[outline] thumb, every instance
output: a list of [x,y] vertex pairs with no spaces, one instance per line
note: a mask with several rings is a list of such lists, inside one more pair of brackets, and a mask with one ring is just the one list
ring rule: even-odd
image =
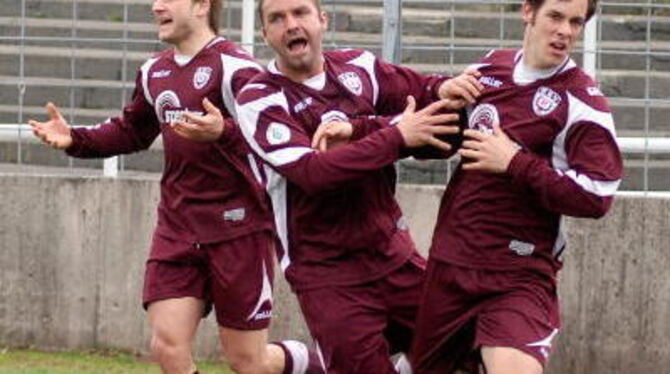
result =
[[407,114],[411,114],[415,112],[416,106],[416,102],[413,96],[412,97],[411,95],[407,97],[407,105],[403,113],[403,115]]
[[46,105],[46,109],[50,120],[60,120],[64,121],[63,117],[58,109],[52,102],[48,102]]
[[493,125],[493,133],[496,137],[500,137],[507,138],[507,136],[503,130],[501,128],[499,124],[495,123]]
[[206,97],[205,97],[202,102],[204,108],[208,114],[210,114],[219,115],[220,113],[219,109]]

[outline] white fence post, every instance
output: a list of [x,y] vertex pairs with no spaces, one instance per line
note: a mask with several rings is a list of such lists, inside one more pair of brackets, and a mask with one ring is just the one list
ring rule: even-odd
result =
[[598,15],[594,14],[592,18],[586,23],[584,31],[583,56],[583,70],[595,80],[597,71],[596,70],[597,44],[597,37]]
[[242,9],[241,42],[243,47],[252,55],[254,54],[255,18],[255,0],[242,0]]
[[401,63],[401,52],[402,20],[401,16],[402,8],[402,0],[384,0],[383,11],[383,27],[382,36],[383,40],[382,51],[382,56],[385,61],[393,63]]

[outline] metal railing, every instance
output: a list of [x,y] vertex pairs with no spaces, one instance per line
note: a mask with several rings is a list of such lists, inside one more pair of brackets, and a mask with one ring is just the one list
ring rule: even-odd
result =
[[[100,121],[113,114],[126,102],[134,85],[132,78],[135,69],[150,53],[163,47],[155,39],[146,0],[20,0],[20,9],[0,11],[0,26],[12,31],[0,34],[0,80],[4,93],[0,93],[0,123],[25,123],[28,118],[44,118],[43,110],[35,98],[43,93],[44,103],[52,91],[60,89],[57,99],[70,123],[79,124]],[[520,0],[451,0],[326,0],[321,3],[331,17],[325,44],[328,48],[345,47],[368,48],[390,60],[409,64],[420,70],[454,73],[490,48],[521,46],[518,36]],[[620,143],[629,160],[641,170],[636,189],[649,190],[656,188],[652,180],[661,169],[652,165],[668,163],[670,126],[666,119],[670,111],[670,98],[664,85],[670,86],[670,34],[670,0],[647,0],[638,2],[602,1],[598,12],[585,31],[585,37],[575,53],[585,68],[598,78],[613,81],[629,79],[639,86],[634,94],[610,94],[616,110],[632,120],[617,120],[621,131],[621,122],[640,122],[631,130],[624,129]],[[259,36],[255,22],[255,0],[229,0],[223,15],[223,36],[241,43],[264,61],[272,55]],[[33,137],[24,126],[0,126],[0,141],[17,143],[16,163],[25,163],[23,146]],[[640,60],[635,80],[611,67],[615,61]],[[615,25],[629,22],[639,31],[629,40],[618,40],[611,30]],[[116,60],[119,65],[114,74],[97,74],[90,61]],[[69,69],[59,68],[47,61],[69,57]],[[477,37],[478,28],[493,30],[484,37]],[[93,7],[108,9],[104,14],[94,14]],[[104,102],[99,98],[113,95],[118,98]],[[117,167],[123,171],[125,164],[122,156]],[[431,28],[421,28],[416,24],[430,24]],[[472,27],[472,19],[482,18]],[[664,188],[670,190],[670,173],[668,182]]]

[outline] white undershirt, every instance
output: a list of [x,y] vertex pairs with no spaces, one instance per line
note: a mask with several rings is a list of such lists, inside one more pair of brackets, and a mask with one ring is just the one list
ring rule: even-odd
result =
[[515,66],[513,76],[514,82],[518,85],[527,85],[541,79],[545,79],[550,77],[562,70],[569,64],[566,64],[568,58],[560,64],[554,67],[547,69],[537,69],[527,66],[524,61],[523,55],[518,60]]
[[175,54],[174,57],[175,62],[180,66],[184,66],[190,62],[192,60],[193,56],[184,55],[180,54]]
[[[300,83],[311,88],[315,90],[320,91],[324,89],[326,84],[326,75],[325,71],[318,74],[307,79]],[[276,67],[276,60],[272,60],[268,65],[268,71],[274,74],[285,75]]]

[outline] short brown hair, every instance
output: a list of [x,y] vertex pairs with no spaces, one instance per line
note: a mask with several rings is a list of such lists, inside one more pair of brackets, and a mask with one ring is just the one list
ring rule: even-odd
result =
[[[588,6],[585,21],[588,21],[594,14],[596,10],[597,6],[598,0],[588,0]],[[529,4],[533,10],[534,11],[536,11],[544,4],[545,0],[525,0],[525,2]]]
[[[212,31],[217,35],[219,31],[220,21],[220,15],[222,10],[223,4],[223,0],[210,0],[210,9],[208,17],[208,25]],[[193,0],[193,2],[201,2],[205,0]]]
[[[262,8],[264,4],[264,0],[258,0],[258,4],[257,11],[262,26],[264,22],[263,17],[263,12]],[[317,11],[321,12],[321,1],[319,0],[312,0],[317,9]]]

